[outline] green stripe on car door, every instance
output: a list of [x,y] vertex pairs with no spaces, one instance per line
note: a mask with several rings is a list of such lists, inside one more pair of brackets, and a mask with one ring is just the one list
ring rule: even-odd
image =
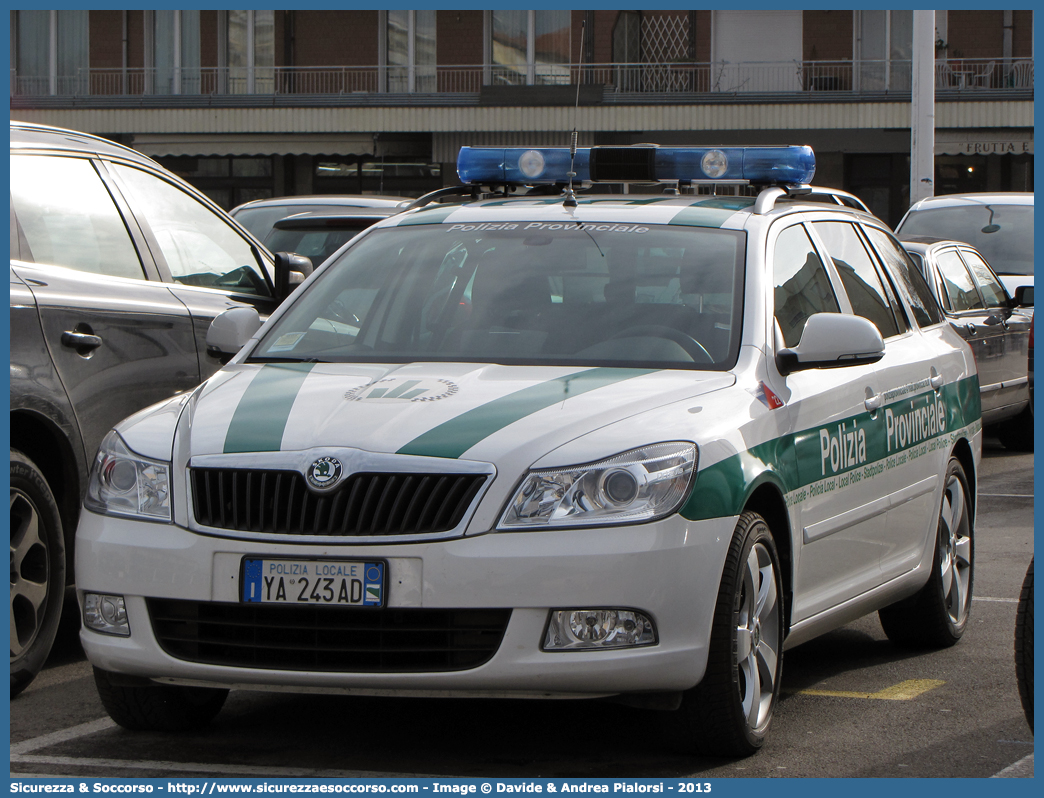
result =
[[397,451],[402,454],[457,458],[474,445],[512,423],[552,405],[578,395],[656,371],[651,369],[596,368],[561,377],[522,389],[465,412],[417,437]]
[[[874,416],[864,413],[835,420],[827,424],[787,434],[756,445],[699,470],[692,493],[679,512],[687,520],[697,520],[738,515],[749,497],[752,485],[771,472],[787,493],[855,472],[872,476],[877,465],[884,463],[882,469],[913,462],[908,457],[889,465],[887,459],[921,447],[953,446],[953,431],[965,429],[981,419],[978,377],[973,376],[945,385],[938,394],[930,392],[906,396],[885,406]],[[827,439],[861,429],[866,434],[858,457],[836,469],[828,467],[822,449],[824,433]],[[907,427],[918,424],[922,427],[908,440],[902,440],[896,432],[889,439],[888,418],[891,413],[894,425],[905,415]],[[942,409],[943,425],[928,412],[933,404]],[[836,489],[831,484],[826,492]]]
[[278,451],[291,409],[305,379],[315,364],[311,363],[264,364],[257,372],[241,398],[226,432],[223,452],[228,453]]

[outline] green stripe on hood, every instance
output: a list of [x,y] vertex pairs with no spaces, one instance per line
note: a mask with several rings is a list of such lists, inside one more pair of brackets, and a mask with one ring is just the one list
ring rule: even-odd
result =
[[278,451],[286,424],[295,400],[305,379],[315,364],[311,363],[264,364],[256,374],[240,400],[227,430],[223,449],[224,453]]
[[657,371],[652,369],[595,368],[554,379],[525,388],[467,411],[419,436],[398,450],[399,454],[457,458],[474,445],[512,423],[557,403],[586,392]]
[[753,202],[750,198],[741,197],[739,198],[718,198],[697,202],[680,210],[668,223],[668,225],[719,228],[738,211],[747,209]]

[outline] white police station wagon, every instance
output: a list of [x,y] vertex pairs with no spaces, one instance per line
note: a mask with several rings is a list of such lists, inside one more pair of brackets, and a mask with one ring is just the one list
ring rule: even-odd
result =
[[[746,756],[762,745],[779,692],[783,650],[877,610],[888,637],[900,645],[951,646],[966,628],[972,590],[974,493],[981,446],[979,392],[972,354],[943,318],[922,278],[883,223],[862,211],[807,199],[815,161],[809,148],[604,148],[576,149],[462,149],[458,167],[468,201],[423,205],[382,221],[334,254],[262,327],[252,309],[233,309],[214,322],[208,344],[235,357],[200,388],[128,418],[109,434],[98,453],[76,540],[76,578],[84,623],[82,637],[105,708],[121,726],[138,729],[181,729],[207,722],[219,711],[229,688],[339,693],[586,698],[608,697],[669,712],[675,738],[688,750]],[[573,194],[568,173],[584,186],[599,181],[660,181],[679,187],[668,194]],[[700,180],[764,185],[757,198],[688,194]]]

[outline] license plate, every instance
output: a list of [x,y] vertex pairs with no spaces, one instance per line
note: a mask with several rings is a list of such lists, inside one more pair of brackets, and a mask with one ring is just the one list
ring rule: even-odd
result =
[[244,557],[242,562],[241,601],[249,603],[300,604],[338,606],[381,607],[384,603],[386,563],[381,561],[268,559]]

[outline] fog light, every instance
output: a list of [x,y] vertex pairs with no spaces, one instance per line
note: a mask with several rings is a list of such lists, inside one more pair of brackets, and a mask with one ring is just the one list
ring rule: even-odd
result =
[[84,623],[87,628],[102,633],[123,636],[130,636],[130,630],[126,610],[125,601],[122,596],[86,593],[84,597]]
[[574,609],[552,611],[545,636],[543,647],[545,651],[562,650],[623,648],[657,644],[657,639],[653,623],[645,614],[634,610],[620,609]]

